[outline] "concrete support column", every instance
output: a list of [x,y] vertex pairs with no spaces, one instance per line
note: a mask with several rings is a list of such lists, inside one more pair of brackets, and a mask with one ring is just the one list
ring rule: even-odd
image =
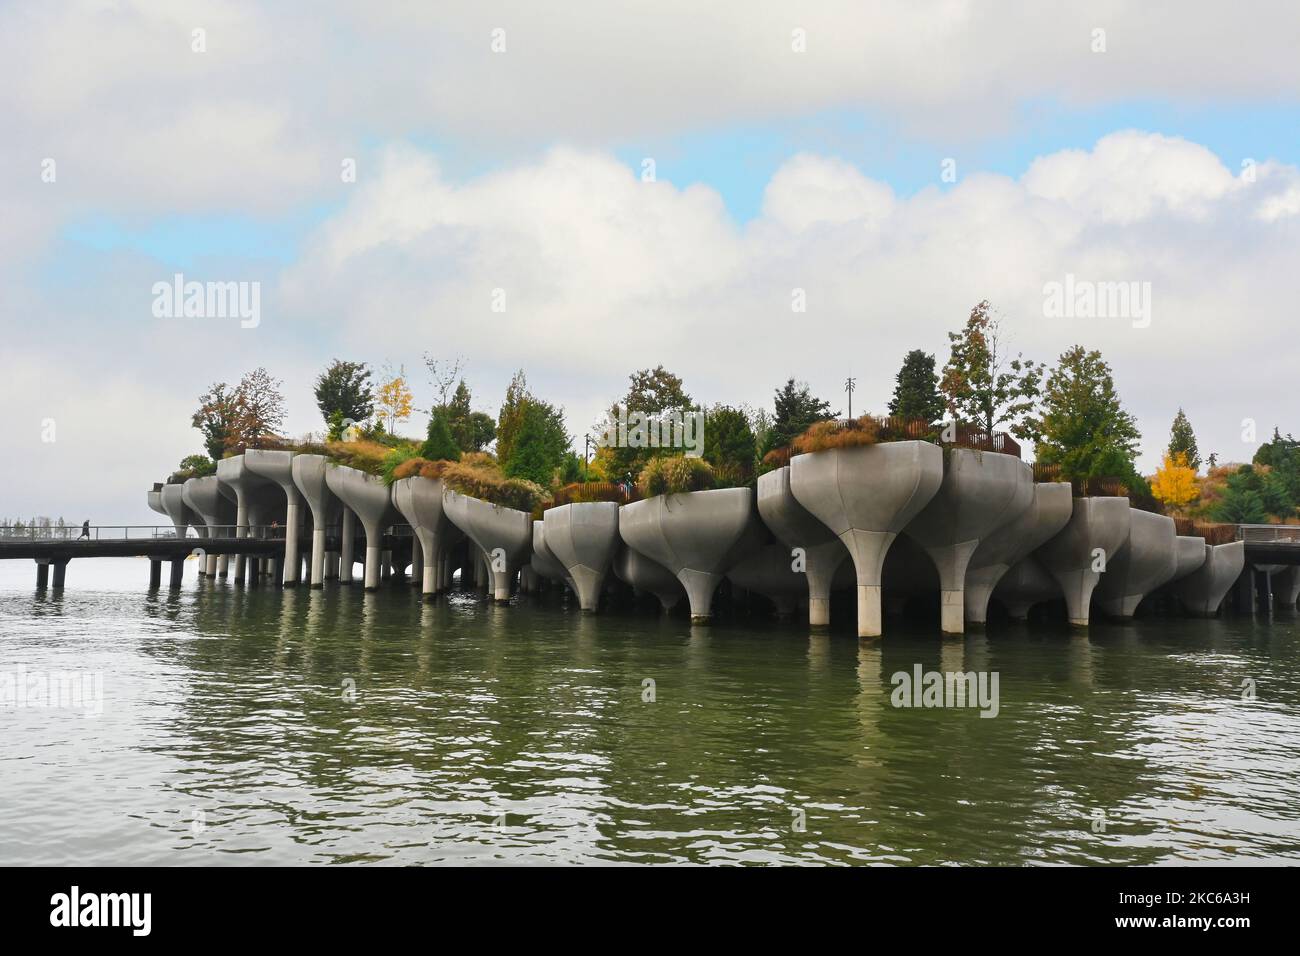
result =
[[312,546],[310,562],[310,588],[317,589],[324,586],[326,555],[325,549],[326,541],[326,528],[317,525],[313,528],[312,539]]
[[204,573],[211,578],[215,578],[217,573],[218,554],[210,553],[205,556],[204,569]]
[[350,508],[344,507],[342,515],[342,536],[338,579],[342,583],[351,583],[353,579],[355,524],[355,514]]
[[219,556],[217,566],[219,578],[228,578],[229,555],[223,554]]
[[295,586],[299,579],[299,544],[298,539],[301,522],[301,494],[294,489],[286,489],[287,502],[285,536],[285,550],[281,564],[283,571],[281,580],[285,586]]
[[[249,531],[247,505],[241,493],[237,504],[236,527],[236,539],[248,538]],[[247,558],[244,553],[236,553],[236,578],[241,583],[247,580],[246,565]]]
[[183,582],[184,558],[176,558],[171,561],[169,584],[169,588],[173,590],[180,589]]
[[382,580],[389,580],[393,575],[393,554],[391,550],[380,550],[380,575]]
[[65,585],[66,573],[66,569],[69,562],[66,560],[53,562],[53,589],[62,589]]
[[422,581],[423,577],[424,559],[423,548],[418,535],[412,537],[411,554],[411,577],[413,581]]
[[879,637],[882,633],[881,579],[885,557],[896,536],[896,532],[872,531],[850,529],[841,536],[854,562],[857,580],[858,637]]
[[161,560],[151,558],[149,561],[150,566],[149,585],[150,590],[156,590],[160,588],[161,584]]
[[1067,606],[1067,614],[1069,622],[1072,626],[1085,627],[1089,625],[1090,606],[1092,594],[1099,580],[1099,573],[1090,569],[1078,569],[1056,573],[1056,578],[1061,587]]
[[426,599],[431,599],[440,591],[439,582],[443,562],[438,554],[432,555],[424,555],[422,562],[421,580],[422,590],[422,596]]
[[941,592],[941,629],[944,634],[959,635],[964,633],[964,583],[969,562],[979,544],[978,539],[948,546],[925,549],[938,570]]
[[805,575],[808,587],[808,622],[810,627],[821,628],[828,627],[830,623],[830,594],[834,575],[843,557],[843,549],[837,540],[827,545],[817,545],[805,549],[806,559]]
[[366,550],[364,576],[364,588],[368,591],[375,591],[379,587],[381,575],[382,551],[380,547],[368,540]]
[[44,589],[48,587],[49,579],[49,562],[37,560],[37,576],[36,585],[37,589]]

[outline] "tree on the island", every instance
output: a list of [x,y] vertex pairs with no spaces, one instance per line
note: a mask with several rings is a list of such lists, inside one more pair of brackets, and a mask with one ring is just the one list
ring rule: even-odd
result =
[[413,403],[413,396],[407,384],[404,374],[404,368],[394,373],[390,366],[386,366],[384,372],[384,380],[379,387],[376,400],[380,421],[385,424],[388,432],[394,435],[397,423],[407,421],[412,413]]
[[335,359],[317,378],[315,384],[315,394],[317,405],[325,422],[330,425],[336,420],[360,423],[368,419],[373,412],[373,392],[370,382],[371,372],[365,363],[361,363]]
[[503,469],[506,477],[523,478],[544,486],[549,485],[568,454],[571,438],[565,430],[562,411],[528,393],[524,398],[518,429],[515,433]]
[[[594,431],[599,435],[605,433],[612,422],[628,421],[635,412],[657,422],[663,422],[670,414],[684,416],[694,414],[694,404],[680,377],[660,365],[652,369],[642,369],[630,374],[628,392],[611,405],[606,421],[597,423]],[[618,477],[637,475],[652,457],[681,452],[671,447],[671,433],[667,443],[658,447],[634,447],[629,444],[612,443],[602,454],[602,468],[605,473]]]
[[425,440],[420,451],[420,456],[430,461],[447,460],[455,461],[460,459],[461,451],[455,441],[448,423],[446,411],[440,407],[435,407],[431,413]]
[[556,470],[561,465],[572,440],[565,427],[563,410],[535,397],[528,387],[522,368],[513,376],[498,416],[496,454],[507,477],[522,477],[544,485],[549,484]]
[[1255,486],[1259,478],[1248,464],[1228,478],[1222,497],[1211,511],[1211,517],[1218,521],[1237,524],[1261,524],[1267,522],[1268,512]]
[[[460,357],[445,359],[437,359],[430,353],[426,351],[424,355],[424,360],[429,376],[430,383],[437,398],[436,404],[444,407],[449,404],[447,395],[462,373],[464,366],[464,360]],[[461,379],[461,386],[465,384]]]
[[936,357],[917,348],[908,352],[897,375],[893,396],[888,407],[890,415],[932,423],[942,418],[945,407],[937,388],[939,377],[935,371]]
[[774,391],[774,410],[764,444],[760,447],[764,455],[773,450],[789,446],[792,441],[815,423],[838,417],[839,411],[830,411],[830,403],[812,395],[808,383],[797,381],[791,376],[783,386]]
[[496,425],[492,418],[485,413],[472,410],[471,405],[472,396],[466,382],[461,378],[446,407],[448,424],[458,446],[464,451],[480,451],[496,438]]
[[282,382],[271,377],[264,367],[259,367],[243,376],[236,390],[236,398],[238,410],[238,443],[246,448],[260,448],[275,440],[285,417],[285,400],[281,390]]
[[1171,455],[1182,455],[1187,466],[1192,468],[1194,473],[1199,469],[1202,463],[1194,432],[1181,406],[1172,424],[1170,440],[1167,451]]
[[1184,452],[1167,452],[1160,467],[1151,480],[1150,486],[1153,497],[1174,511],[1178,511],[1184,508],[1198,497],[1199,489],[1195,470],[1189,466]]
[[1131,489],[1145,485],[1133,466],[1140,437],[1134,417],[1124,410],[1114,385],[1111,369],[1098,352],[1075,346],[1061,355],[1057,365],[1048,375],[1042,390],[1041,412],[1029,425],[1036,437],[1037,458],[1041,463],[1059,466],[1064,477],[1077,482],[1098,478],[1115,478],[1127,482]]
[[199,399],[199,407],[192,416],[192,426],[202,432],[205,450],[214,461],[223,458],[227,450],[239,444],[239,428],[240,412],[238,390],[232,388],[226,383],[214,383]]
[[1018,352],[1013,359],[1003,338],[1000,320],[993,315],[990,303],[985,299],[975,306],[961,332],[949,333],[950,357],[943,369],[940,386],[949,413],[956,422],[972,424],[985,434],[991,434],[1003,423],[1016,438],[1036,439],[1033,429],[1035,408],[1045,366],[1026,359]]
[[748,418],[742,410],[723,405],[716,405],[707,412],[704,427],[703,458],[713,466],[715,475],[721,485],[744,486],[753,478],[757,455],[756,441]]
[[1272,439],[1259,447],[1252,459],[1253,464],[1267,466],[1280,475],[1286,485],[1292,500],[1300,501],[1300,443],[1288,433],[1284,438],[1275,425]]

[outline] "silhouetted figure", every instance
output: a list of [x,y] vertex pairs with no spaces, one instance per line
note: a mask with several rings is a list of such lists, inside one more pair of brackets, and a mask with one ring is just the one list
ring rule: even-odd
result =
[[90,539],[90,527],[88,519],[83,522],[81,534],[77,540]]

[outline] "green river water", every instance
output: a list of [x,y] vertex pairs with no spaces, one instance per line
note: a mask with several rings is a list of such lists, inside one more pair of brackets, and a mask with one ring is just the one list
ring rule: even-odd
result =
[[[684,619],[622,612],[586,617],[554,595],[497,608],[468,593],[423,605],[415,588],[248,591],[196,580],[191,562],[183,591],[148,593],[146,561],[73,561],[66,591],[37,594],[31,562],[0,562],[0,676],[9,675],[10,695],[0,703],[0,862],[7,864],[596,863],[1068,864],[1249,863],[1300,861],[1300,629],[1293,613],[1268,620],[1159,618],[1072,635],[1062,628],[1006,625],[945,642],[929,622],[888,621],[882,641],[860,642],[845,628],[813,635],[804,627],[748,620],[695,629]],[[892,676],[925,669],[998,674],[998,716],[983,719],[978,708],[895,708]],[[17,699],[14,682],[59,674],[83,680],[87,697],[55,708]]]

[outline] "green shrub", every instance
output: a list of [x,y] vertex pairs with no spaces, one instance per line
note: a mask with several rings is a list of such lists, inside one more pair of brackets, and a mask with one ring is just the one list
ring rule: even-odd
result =
[[420,450],[420,457],[430,461],[458,461],[461,456],[461,449],[457,446],[448,422],[445,409],[435,408],[431,414],[426,439]]
[[652,458],[644,467],[638,480],[638,486],[646,497],[706,490],[714,487],[715,481],[712,467],[701,458],[682,456]]

